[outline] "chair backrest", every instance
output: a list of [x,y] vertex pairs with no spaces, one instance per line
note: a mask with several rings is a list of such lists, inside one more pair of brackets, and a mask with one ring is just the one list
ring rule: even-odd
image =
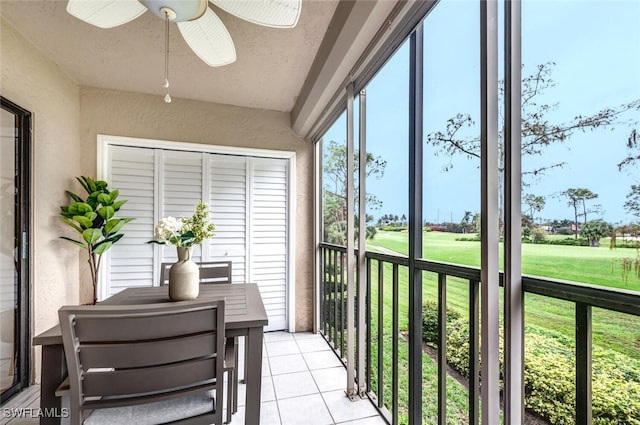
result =
[[[200,283],[231,283],[232,275],[232,261],[215,261],[213,262],[196,262],[200,271]],[[160,286],[168,284],[169,274],[169,270],[174,263],[161,263]]]
[[119,306],[114,305],[66,306],[58,310],[69,377],[71,419],[80,418],[81,424],[84,411],[100,408],[127,406],[180,397],[215,389],[217,395],[222,394],[224,349],[224,300],[213,300],[209,299],[169,303]]

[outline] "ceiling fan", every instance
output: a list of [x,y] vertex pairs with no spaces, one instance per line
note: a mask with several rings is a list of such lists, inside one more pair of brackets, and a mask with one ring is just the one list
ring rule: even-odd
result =
[[[167,22],[167,33],[169,21],[176,23],[183,37],[192,50],[206,63],[212,67],[230,64],[236,60],[235,48],[229,32],[221,20],[208,5],[207,0],[68,0],[67,12],[73,16],[92,25],[102,28],[111,28],[130,22],[148,10]],[[259,25],[278,28],[291,28],[296,25],[300,14],[301,0],[210,0],[213,5],[239,18]]]

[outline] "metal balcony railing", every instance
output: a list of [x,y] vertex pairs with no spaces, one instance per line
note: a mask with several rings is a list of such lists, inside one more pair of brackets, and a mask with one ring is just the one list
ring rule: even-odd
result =
[[[365,323],[359,323],[357,312],[354,318],[355,329],[365,326],[365,365],[355,364],[356,369],[365,368],[366,384],[369,397],[392,425],[400,423],[399,353],[400,325],[400,306],[402,302],[399,291],[401,269],[409,266],[408,257],[366,251],[366,277],[356,276],[354,293],[358,295],[358,284],[366,285],[366,301],[355,300],[355,310],[366,308]],[[593,307],[640,317],[640,293],[599,286],[528,276],[523,276],[524,293],[564,300],[575,305],[575,424],[591,424],[592,328],[591,311]],[[438,423],[446,423],[447,383],[447,344],[446,337],[448,281],[456,280],[456,285],[467,285],[466,313],[469,319],[468,396],[468,424],[479,424],[480,374],[480,302],[480,269],[476,268],[426,260],[417,260],[417,268],[437,276],[438,321],[437,362]],[[319,247],[321,255],[320,308],[321,332],[340,358],[345,359],[346,323],[346,247],[322,243]],[[391,323],[385,323],[384,309],[391,307]],[[384,365],[391,356],[391,381]],[[391,349],[385,346],[385,337],[391,339]],[[412,365],[408,363],[408,373],[412,374]],[[422,311],[419,305],[413,311]]]

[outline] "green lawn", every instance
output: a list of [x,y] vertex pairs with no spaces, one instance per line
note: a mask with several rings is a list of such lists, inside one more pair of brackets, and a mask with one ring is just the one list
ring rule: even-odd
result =
[[[607,247],[586,247],[524,244],[522,248],[523,252],[523,274],[534,275],[640,291],[640,279],[632,274],[626,283],[622,278],[619,266],[612,262],[617,258],[635,256],[636,251],[632,249],[611,250]],[[593,343],[613,349],[621,353],[640,359],[640,317],[597,309],[593,310]],[[574,307],[573,303],[532,294],[525,294],[525,320],[529,323],[557,331],[572,338],[575,332]],[[464,265],[479,266],[480,260],[480,243],[469,241],[455,241],[462,235],[438,232],[426,232],[424,236],[423,250],[424,258],[436,261],[442,261]],[[407,255],[407,233],[379,231],[373,240],[368,241],[369,248],[381,247]],[[457,278],[448,278],[448,307],[467,315],[468,283]],[[424,298],[437,300],[437,276],[432,273],[424,273]],[[406,272],[401,269],[400,274],[401,285],[406,285]],[[390,269],[386,273],[390,276]]]
[[[587,247],[535,244],[522,244],[522,266],[523,274],[533,275],[640,291],[640,278],[631,275],[625,283],[622,274],[622,270],[619,260],[623,258],[635,258],[639,255],[637,251],[629,248],[609,249],[608,242],[604,241],[601,247]],[[440,232],[424,232],[423,237],[423,256],[427,259],[480,267],[480,242],[472,241],[456,241],[466,235]],[[373,240],[368,240],[368,245],[372,247],[380,246],[407,255],[408,251],[408,233],[379,231]]]

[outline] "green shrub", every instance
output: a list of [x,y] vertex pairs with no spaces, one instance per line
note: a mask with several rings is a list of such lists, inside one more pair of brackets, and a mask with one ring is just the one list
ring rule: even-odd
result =
[[573,235],[575,234],[574,230],[570,227],[560,227],[556,229],[555,228],[555,233],[559,235]]
[[[533,411],[554,425],[575,425],[575,342],[555,332],[533,326],[525,326],[525,362],[524,369],[525,391],[525,407]],[[593,425],[623,424],[640,425],[640,361],[634,359],[614,351],[594,346],[592,353],[592,403]],[[455,319],[447,328],[447,363],[468,378],[469,334],[467,319]],[[500,341],[500,369],[503,370],[502,362],[503,352],[501,330]]]
[[392,231],[394,232],[407,231],[408,227],[407,226],[399,225],[384,225],[386,226],[381,226],[379,229],[383,231]]
[[626,240],[616,239],[615,246],[615,248],[626,248],[639,249],[640,247],[640,240]]
[[535,227],[532,232],[531,236],[533,243],[546,243],[547,232],[544,229],[540,227]]
[[473,237],[465,237],[455,238],[455,241],[472,242],[479,242],[481,241],[480,237],[476,236],[471,236]]
[[[438,339],[438,306],[437,302],[432,301],[428,301],[422,304],[422,337],[425,342],[433,343],[436,344]],[[457,311],[447,308],[446,312],[447,324],[448,325],[455,320],[460,319],[461,315]]]
[[548,240],[542,243],[553,245],[557,245],[578,246],[589,246],[589,242],[587,239],[581,238],[576,239],[574,238],[566,238],[562,239]]

